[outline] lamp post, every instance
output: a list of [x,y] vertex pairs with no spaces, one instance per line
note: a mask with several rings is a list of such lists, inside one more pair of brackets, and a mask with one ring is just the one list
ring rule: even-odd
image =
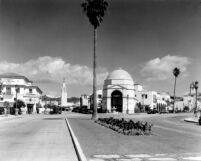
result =
[[127,115],[129,113],[128,104],[129,95],[127,95]]
[[[0,96],[2,93],[3,85],[1,81],[0,82]],[[6,111],[5,109],[5,113],[8,113]]]
[[17,85],[15,85],[16,98],[16,102],[15,111],[15,115],[19,114],[18,113],[17,106],[17,91],[18,93]]
[[195,105],[195,109],[194,112],[196,118],[197,116],[197,91],[199,82],[197,81],[195,81],[194,84],[195,92],[196,92]]
[[143,112],[144,110],[145,103],[144,102],[145,94],[142,94],[143,104]]

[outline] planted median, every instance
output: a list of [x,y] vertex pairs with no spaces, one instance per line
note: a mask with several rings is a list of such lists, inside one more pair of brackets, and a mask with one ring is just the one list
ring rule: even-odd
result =
[[100,118],[97,120],[95,122],[103,126],[111,129],[119,133],[126,135],[151,135],[151,129],[153,125],[154,124],[149,124],[148,122],[144,122],[138,121],[136,122],[132,120],[125,120],[124,118],[120,119],[116,119],[116,118],[111,117],[109,118]]

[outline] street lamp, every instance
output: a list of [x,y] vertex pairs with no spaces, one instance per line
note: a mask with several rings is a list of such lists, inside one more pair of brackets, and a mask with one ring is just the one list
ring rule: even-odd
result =
[[196,118],[197,116],[197,94],[198,86],[199,82],[197,81],[193,82],[192,83],[192,88],[195,89],[195,103],[194,114]]
[[16,116],[18,111],[17,108],[17,96],[18,90],[17,85],[15,85],[16,97],[16,103],[15,110],[15,114]]
[[143,104],[143,112],[144,110],[144,105],[145,107],[144,99],[146,95],[147,94],[142,94]]
[[197,117],[197,91],[199,82],[197,81],[195,81],[194,84],[195,91],[196,93],[196,97],[195,108],[194,112],[196,117]]
[[128,104],[129,95],[127,95],[127,115],[129,113]]

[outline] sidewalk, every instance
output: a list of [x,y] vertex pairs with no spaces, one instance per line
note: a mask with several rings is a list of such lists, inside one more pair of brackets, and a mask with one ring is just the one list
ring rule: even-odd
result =
[[3,120],[13,118],[19,118],[20,116],[21,115],[14,116],[16,115],[6,115],[8,116],[4,115],[0,115],[0,120]]
[[[65,117],[62,115],[30,115],[26,117],[21,117],[21,119],[7,119],[4,121],[0,121],[1,125],[0,134],[1,132],[0,141],[0,152],[1,160],[8,161],[68,161],[78,161],[77,155],[67,126],[65,121]],[[10,116],[13,118],[14,116]]]

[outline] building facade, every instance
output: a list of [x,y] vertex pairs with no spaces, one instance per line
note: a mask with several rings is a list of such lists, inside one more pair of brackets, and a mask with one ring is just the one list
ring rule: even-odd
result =
[[131,114],[134,113],[134,109],[137,101],[135,97],[134,86],[134,82],[132,78],[129,73],[124,70],[120,68],[120,69],[115,70],[109,74],[104,82],[103,91],[102,106],[103,110],[106,110],[107,112],[111,112],[114,110],[123,113]]
[[23,108],[22,109],[22,113],[27,113],[29,114],[34,113],[36,112],[36,108],[41,102],[42,91],[41,90],[38,86],[34,86],[32,81],[31,81],[27,78],[24,76],[19,75],[15,74],[3,74],[1,75],[0,76],[1,89],[0,100],[0,106],[2,107],[4,106],[4,102],[9,102],[9,107],[11,107],[12,108],[16,100],[21,100],[25,103],[25,107]]

